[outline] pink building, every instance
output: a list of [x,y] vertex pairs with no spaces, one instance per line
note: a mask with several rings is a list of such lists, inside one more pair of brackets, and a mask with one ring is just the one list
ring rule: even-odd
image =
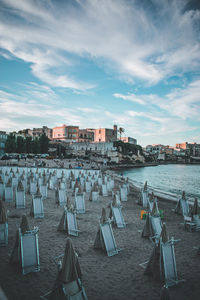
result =
[[117,141],[117,125],[115,125],[114,124],[113,129],[102,128],[96,129],[92,129],[92,130],[94,133],[94,142],[112,142]]
[[71,126],[64,125],[57,127],[53,128],[53,140],[59,140],[67,142],[71,142],[72,141],[74,142],[78,142],[79,136],[79,127],[77,126]]

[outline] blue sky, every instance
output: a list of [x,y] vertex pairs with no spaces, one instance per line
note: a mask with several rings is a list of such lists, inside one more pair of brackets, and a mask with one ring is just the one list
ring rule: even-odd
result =
[[142,146],[155,143],[174,145],[176,142],[200,142],[200,1],[172,0],[72,0],[65,1],[35,0],[0,0],[0,130],[10,131],[43,126],[54,127],[63,124],[78,125],[82,128],[90,127],[94,128],[105,127],[110,128],[115,124],[125,129],[125,135],[136,138]]

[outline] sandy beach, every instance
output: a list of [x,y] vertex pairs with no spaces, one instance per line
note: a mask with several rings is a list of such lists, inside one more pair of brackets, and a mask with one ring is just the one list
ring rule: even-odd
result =
[[[144,274],[144,269],[139,266],[139,264],[148,260],[151,254],[153,247],[153,243],[149,240],[141,237],[141,233],[144,227],[145,221],[140,219],[140,212],[142,208],[137,203],[139,195],[138,191],[131,188],[127,202],[122,202],[123,207],[122,211],[125,221],[128,225],[123,229],[118,229],[113,227],[114,234],[117,245],[121,250],[117,256],[109,257],[103,252],[93,248],[102,208],[106,208],[107,216],[110,210],[108,206],[112,199],[111,195],[107,197],[100,196],[99,202],[92,202],[88,200],[90,194],[86,193],[85,197],[86,213],[77,215],[78,229],[81,231],[78,237],[71,237],[75,249],[79,256],[79,261],[82,272],[82,281],[89,300],[95,300],[142,299],[155,300],[160,299],[160,295],[162,283],[156,281]],[[44,219],[35,219],[30,216],[31,198],[31,194],[26,194],[26,209],[16,209],[14,203],[5,203],[6,207],[9,212],[8,220],[9,232],[9,239],[7,247],[0,247],[0,284],[9,300],[35,300],[52,289],[57,275],[57,267],[52,260],[54,256],[58,256],[64,252],[67,237],[65,233],[58,232],[57,228],[63,212],[63,207],[58,206],[55,199],[55,191],[48,190],[48,196],[44,203]],[[164,211],[164,222],[166,222],[168,236],[182,240],[175,244],[175,249],[178,278],[186,281],[170,288],[171,300],[195,300],[199,299],[200,291],[200,257],[194,247],[200,246],[200,233],[186,231],[183,227],[183,217],[175,214],[172,210],[174,207],[174,203],[159,200],[158,207]],[[40,264],[41,268],[40,272],[23,275],[16,271],[9,263],[9,258],[15,242],[16,231],[19,226],[22,214],[27,214],[31,229],[35,226],[39,226],[39,246]],[[70,201],[74,202],[74,197],[70,188],[69,193]],[[120,184],[115,180],[115,186]]]

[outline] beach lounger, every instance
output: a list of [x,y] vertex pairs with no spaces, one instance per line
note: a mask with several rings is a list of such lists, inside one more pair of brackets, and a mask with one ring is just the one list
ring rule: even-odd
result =
[[193,221],[195,224],[195,231],[200,231],[200,219],[199,215],[193,215]]
[[85,213],[85,203],[84,194],[81,194],[77,193],[75,197],[76,211],[78,213]]
[[115,240],[113,233],[112,227],[110,221],[109,221],[104,224],[100,224],[100,226],[104,241],[106,249],[107,254],[108,256],[112,256],[119,253],[118,252],[119,250],[117,248]]
[[0,224],[0,247],[3,246],[7,246],[8,242],[8,224],[6,223],[2,224]]
[[148,204],[149,200],[148,192],[147,191],[143,191],[142,189],[141,194],[142,200],[142,204],[143,208],[148,208]]
[[112,212],[114,219],[114,221],[118,228],[124,228],[126,227],[126,223],[125,222],[122,214],[121,207],[114,207],[111,205]]
[[184,227],[185,229],[189,229],[190,231],[195,230],[196,225],[194,221],[193,223],[192,217],[186,216],[184,214]]
[[127,201],[127,188],[125,187],[121,187],[120,189],[120,193],[121,201]]
[[25,192],[23,191],[17,191],[16,189],[16,208],[25,208]]
[[64,189],[58,189],[58,195],[57,193],[58,197],[58,202],[60,206],[62,206],[66,205],[67,201],[67,199],[66,190]]
[[157,242],[157,241],[160,237],[162,229],[162,224],[161,220],[159,216],[150,216],[150,219],[153,231],[153,236],[150,238],[153,239]]
[[12,202],[13,200],[13,189],[11,185],[11,187],[9,186],[10,187],[5,186],[4,192],[4,196],[5,202]]
[[76,216],[76,214],[69,211],[66,211],[67,222],[68,228],[68,234],[74,236],[78,236],[78,233],[79,231],[77,227]]
[[19,229],[19,238],[21,246],[21,256],[22,270],[22,274],[24,275],[31,272],[36,272],[40,271],[39,253],[38,236],[38,228],[36,227],[31,231],[27,231],[27,232],[23,234],[21,233],[21,229]]
[[86,300],[88,299],[83,286],[80,279],[78,279],[69,283],[63,284],[63,290],[64,294],[66,297],[66,299],[73,300]]
[[39,196],[35,197],[33,195],[33,212],[34,218],[44,218],[44,214],[43,201],[42,197],[37,197]]
[[166,243],[162,243],[161,241],[161,248],[163,263],[164,267],[164,271],[165,283],[166,287],[169,287],[174,285],[184,280],[178,280],[176,265],[175,255],[174,248],[174,240],[172,239]]

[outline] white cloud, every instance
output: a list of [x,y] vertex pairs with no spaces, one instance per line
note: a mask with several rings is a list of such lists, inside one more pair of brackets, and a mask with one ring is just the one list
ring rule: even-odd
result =
[[[89,0],[72,2],[53,2],[26,0],[17,1],[11,0],[1,0],[2,17],[0,23],[0,44],[3,49],[7,50],[17,57],[31,63],[33,74],[43,81],[52,86],[83,90],[93,88],[94,84],[88,84],[70,76],[69,61],[73,64],[70,66],[76,68],[75,61],[71,61],[69,54],[74,54],[80,57],[100,61],[106,67],[113,70],[121,76],[120,78],[140,79],[149,84],[154,84],[178,71],[182,72],[199,69],[200,59],[200,50],[198,32],[195,26],[200,20],[199,11],[183,11],[187,1],[153,1],[152,9],[148,9],[134,1],[115,0],[106,1]],[[62,65],[66,65],[66,73],[58,71]],[[7,10],[6,19],[3,14],[5,6]],[[52,67],[57,69],[57,72],[52,72]]]
[[145,103],[144,101],[135,95],[133,94],[125,95],[117,93],[116,93],[112,95],[115,96],[113,97],[124,99],[122,100],[127,100],[129,101],[138,103],[144,105]]

